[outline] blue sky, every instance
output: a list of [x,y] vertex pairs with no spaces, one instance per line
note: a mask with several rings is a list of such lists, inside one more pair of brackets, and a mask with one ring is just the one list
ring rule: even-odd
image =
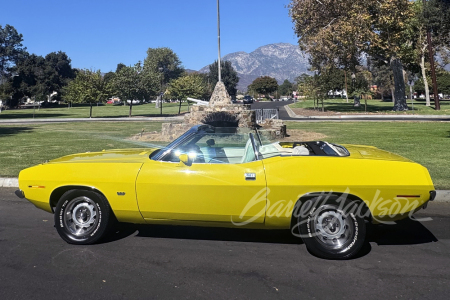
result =
[[[2,26],[9,24],[15,27],[24,36],[24,44],[30,53],[41,55],[60,50],[66,52],[72,60],[72,67],[100,69],[104,72],[115,70],[117,63],[121,62],[128,65],[144,60],[147,48],[168,47],[176,52],[186,68],[197,70],[217,59],[216,0],[149,0],[145,1],[93,0],[57,0],[16,0],[3,2],[0,12],[0,22]],[[237,51],[250,52],[263,45],[281,42],[296,44],[296,39],[286,6],[290,0],[221,0],[221,32],[222,56]]]

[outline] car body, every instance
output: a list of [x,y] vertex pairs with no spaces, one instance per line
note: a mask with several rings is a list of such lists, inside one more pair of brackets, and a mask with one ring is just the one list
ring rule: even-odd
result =
[[252,97],[248,95],[246,95],[245,97],[244,95],[243,102],[245,104],[252,104],[254,101]]
[[[354,256],[364,242],[365,222],[389,222],[406,217],[427,204],[435,195],[433,184],[426,168],[405,158],[370,146],[338,145],[320,141],[304,142],[283,142],[268,140],[259,131],[231,128],[217,128],[207,125],[197,125],[164,148],[153,148],[112,150],[69,155],[20,171],[17,195],[26,198],[37,207],[55,215],[55,226],[63,239],[73,244],[89,244],[98,240],[106,232],[113,214],[119,222],[147,224],[164,224],[275,229],[299,229],[301,236],[311,251],[321,257],[341,259]],[[323,223],[317,232],[322,233],[322,241],[313,238],[308,224],[312,220]],[[329,239],[339,232],[339,236],[328,246]],[[347,213],[348,208],[358,208],[360,216],[354,211]],[[321,211],[320,216],[314,216],[313,211]],[[338,203],[347,207],[338,207]]]

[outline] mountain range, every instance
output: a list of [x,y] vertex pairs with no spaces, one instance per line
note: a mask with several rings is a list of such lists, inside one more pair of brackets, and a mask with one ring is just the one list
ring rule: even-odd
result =
[[[298,46],[286,43],[277,43],[263,46],[258,48],[254,51],[249,53],[241,51],[225,55],[221,60],[230,61],[232,65],[237,72],[240,79],[237,88],[242,91],[246,91],[248,86],[258,77],[263,76],[269,76],[275,78],[280,84],[286,79],[294,83],[295,78],[304,73],[311,74],[308,70],[309,66],[307,55],[300,50]],[[201,73],[209,73],[209,64],[198,71]]]

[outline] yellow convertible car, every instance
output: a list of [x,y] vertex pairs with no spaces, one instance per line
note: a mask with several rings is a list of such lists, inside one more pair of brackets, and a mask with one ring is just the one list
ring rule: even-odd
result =
[[267,140],[259,131],[196,125],[164,148],[112,150],[65,156],[21,171],[19,177],[20,190],[16,191],[17,196],[27,199],[37,207],[54,214],[55,226],[62,239],[71,244],[93,244],[105,235],[114,221],[136,223],[281,229],[291,229],[293,234],[302,238],[310,252],[320,257],[332,259],[347,259],[357,254],[364,242],[367,222],[390,222],[407,217],[435,198],[434,186],[426,168],[403,157],[369,146],[339,145],[321,141],[305,142],[280,142]]

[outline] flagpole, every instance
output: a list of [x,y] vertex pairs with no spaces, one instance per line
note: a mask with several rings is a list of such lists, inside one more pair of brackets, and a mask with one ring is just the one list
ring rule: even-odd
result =
[[221,60],[220,41],[220,9],[219,0],[217,0],[217,16],[218,34],[218,81],[220,82],[222,81],[221,74]]

